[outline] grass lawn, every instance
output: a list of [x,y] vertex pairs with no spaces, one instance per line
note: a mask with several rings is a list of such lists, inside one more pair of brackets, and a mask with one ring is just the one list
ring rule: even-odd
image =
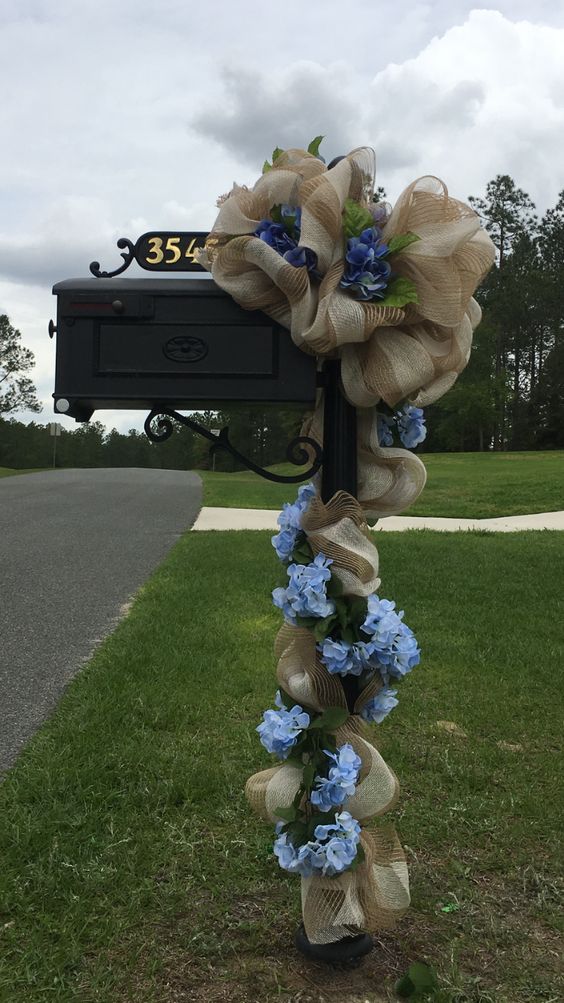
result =
[[5,477],[29,473],[38,472],[51,468],[33,468],[19,469],[0,467],[0,478]]
[[[428,478],[422,497],[408,511],[409,515],[463,518],[486,518],[562,510],[564,506],[564,451],[541,452],[424,454],[420,455],[427,468]],[[223,473],[197,470],[204,483],[204,504],[208,506],[279,509],[283,502],[293,498],[297,490],[297,485],[281,485],[265,481],[251,472]],[[288,463],[271,468],[279,473],[294,474],[297,470]]]
[[[558,849],[561,830],[558,757],[561,747],[564,533],[482,534],[387,533],[378,539],[385,595],[396,598],[423,646],[424,661],[401,686],[400,705],[377,731],[382,754],[399,776],[403,793],[395,817],[410,860],[413,907],[397,929],[379,936],[376,950],[361,968],[343,974],[306,963],[290,944],[299,916],[299,880],[283,875],[271,855],[271,831],[248,811],[242,791],[247,776],[270,763],[253,730],[275,691],[272,640],[280,621],[268,594],[283,576],[264,532],[186,534],[139,594],[131,611],[68,690],[56,714],[30,744],[0,788],[0,999],[10,1003],[272,1003],[278,1001],[346,1003],[393,999],[393,980],[417,958],[439,969],[442,1003],[558,1003],[564,988],[558,981],[559,915]],[[444,730],[437,721],[454,722],[456,731]]]

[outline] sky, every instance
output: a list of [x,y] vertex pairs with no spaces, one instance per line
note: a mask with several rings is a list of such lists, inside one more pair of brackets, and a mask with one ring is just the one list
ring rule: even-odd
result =
[[[483,9],[463,0],[420,3],[409,0],[284,0],[283,4],[260,0],[166,0],[0,0],[0,312],[8,315],[37,360],[32,375],[44,408],[41,414],[15,413],[19,421],[51,422],[55,348],[47,333],[48,320],[57,314],[52,284],[65,278],[89,276],[88,264],[96,258],[108,271],[121,263],[115,241],[122,235],[133,239],[149,229],[209,230],[217,214],[216,198],[237,183],[253,185],[274,147],[305,147],[316,134],[326,136],[321,151],[327,159],[365,144],[376,150],[377,180],[393,203],[405,186],[423,174],[439,175],[456,198],[480,195],[495,174],[508,174],[531,195],[541,213],[554,204],[564,183],[564,0],[501,0]],[[142,428],[145,412],[99,411],[93,416],[109,429]],[[66,428],[77,427],[72,419],[56,416]],[[127,275],[150,276],[131,267]]]

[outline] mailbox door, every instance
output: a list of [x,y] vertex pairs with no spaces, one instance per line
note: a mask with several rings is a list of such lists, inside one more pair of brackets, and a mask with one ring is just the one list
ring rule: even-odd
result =
[[315,400],[316,362],[293,344],[289,332],[262,313],[244,311],[210,279],[189,280],[84,279],[61,282],[53,289],[58,298],[55,409],[86,421],[94,410],[106,408],[149,409],[156,407],[199,409],[238,402],[253,402],[312,406]]

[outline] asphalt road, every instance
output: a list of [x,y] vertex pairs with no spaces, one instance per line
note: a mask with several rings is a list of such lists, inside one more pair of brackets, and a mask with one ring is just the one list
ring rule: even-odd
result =
[[101,638],[110,632],[128,600],[155,569],[181,534],[192,525],[201,505],[201,480],[194,474],[182,471],[137,469],[62,470],[0,478],[0,772],[12,765],[26,742],[54,708],[62,692]]

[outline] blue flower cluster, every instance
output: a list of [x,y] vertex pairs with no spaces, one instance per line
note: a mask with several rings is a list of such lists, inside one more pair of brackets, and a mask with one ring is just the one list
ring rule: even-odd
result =
[[379,446],[393,446],[393,437],[392,430],[396,422],[395,416],[386,415],[377,413],[377,429]]
[[399,702],[396,698],[397,690],[384,687],[378,693],[378,694],[365,704],[361,711],[361,716],[368,722],[372,722],[380,724],[389,713]]
[[300,705],[296,705],[290,709],[285,708],[279,690],[274,701],[279,710],[266,710],[263,715],[263,721],[256,729],[260,736],[260,741],[267,751],[276,755],[279,759],[283,760],[287,758],[292,748],[296,743],[302,730],[307,729],[310,723],[310,718]]
[[287,262],[295,267],[307,267],[308,271],[315,273],[317,266],[317,255],[310,248],[299,246],[299,242],[301,234],[301,208],[287,205],[280,205],[280,212],[282,222],[276,222],[271,219],[264,219],[260,221],[254,235],[258,237],[279,253]]
[[280,587],[273,590],[272,595],[274,605],[282,610],[287,621],[295,625],[297,616],[308,617],[324,618],[335,612],[335,604],[333,600],[327,598],[326,586],[332,575],[328,566],[334,562],[320,552],[309,565],[290,564],[287,569],[287,573],[290,580],[286,588]]
[[321,654],[321,660],[331,674],[360,676],[366,669],[371,667],[371,660],[373,653],[373,649],[369,642],[359,641],[352,643],[328,637],[317,647]]
[[310,796],[310,802],[323,812],[327,812],[338,806],[342,805],[345,799],[353,795],[358,778],[358,774],[362,764],[361,760],[350,743],[346,743],[339,748],[335,754],[325,749],[324,754],[336,764],[330,768],[328,777],[316,776],[314,786]]
[[423,409],[405,403],[400,410],[393,415],[377,414],[377,429],[379,446],[393,446],[392,428],[396,425],[401,442],[406,448],[413,449],[425,440],[427,432]]
[[389,251],[389,247],[383,240],[381,231],[377,226],[366,228],[358,237],[350,237],[347,242],[347,248],[345,258],[346,262],[344,272],[339,285],[353,292],[357,298],[364,301],[384,298],[385,292],[391,276],[391,265],[384,259]]
[[367,599],[367,615],[360,629],[370,637],[369,645],[372,649],[371,663],[377,667],[386,685],[390,676],[401,678],[420,662],[420,652],[414,633],[403,621],[404,611],[396,612],[394,602],[380,598],[374,594]]
[[427,433],[423,409],[410,405],[404,405],[402,412],[398,417],[397,424],[400,438],[405,447],[411,449],[415,447],[425,440]]
[[356,856],[360,837],[360,824],[347,812],[342,812],[335,815],[335,823],[317,826],[314,831],[315,838],[298,847],[294,846],[286,832],[282,833],[283,824],[279,823],[276,828],[278,836],[274,844],[274,852],[278,859],[280,866],[291,873],[297,873],[304,877],[319,876],[334,876],[349,868]]
[[287,562],[291,559],[299,535],[301,531],[301,519],[311,500],[317,494],[314,485],[310,483],[299,488],[297,498],[294,503],[285,503],[277,521],[281,531],[270,540],[280,560]]
[[374,595],[367,598],[367,614],[360,628],[361,632],[368,636],[368,640],[353,642],[327,637],[317,646],[321,660],[330,674],[360,676],[364,671],[377,670],[385,686],[361,712],[365,719],[379,723],[398,703],[395,690],[387,689],[391,677],[400,679],[420,662],[420,652],[414,633],[403,621],[404,611],[396,612],[395,602]]

